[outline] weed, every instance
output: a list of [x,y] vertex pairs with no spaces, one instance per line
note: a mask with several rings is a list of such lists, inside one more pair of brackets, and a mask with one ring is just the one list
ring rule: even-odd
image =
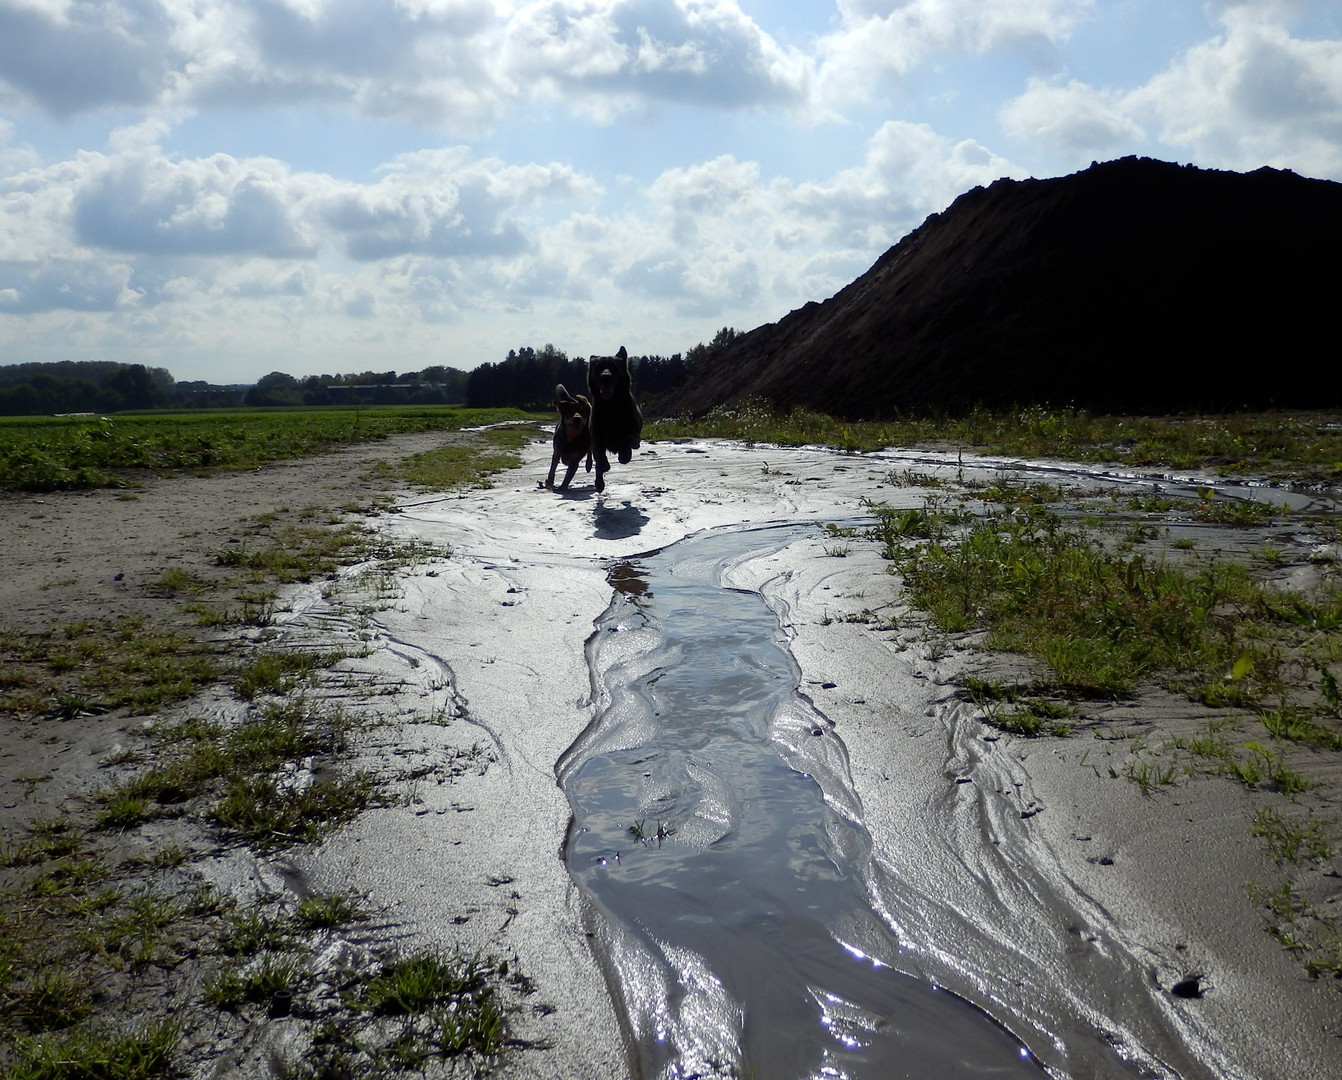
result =
[[1268,733],[1278,739],[1334,750],[1342,750],[1342,734],[1319,723],[1313,710],[1283,700],[1274,708],[1262,708],[1258,715]]
[[168,568],[161,573],[158,584],[172,596],[182,592],[198,593],[204,591],[209,587],[207,583],[197,576],[181,568]]
[[205,988],[204,994],[206,1002],[231,1012],[243,1004],[270,1001],[279,993],[293,993],[306,972],[303,961],[298,957],[264,953],[248,963],[227,965]]
[[1331,976],[1335,978],[1342,978],[1342,938],[1334,935],[1319,944],[1314,954],[1305,961],[1305,969],[1312,979],[1323,976]]
[[1266,840],[1272,857],[1280,861],[1297,862],[1303,859],[1325,860],[1331,857],[1332,851],[1321,826],[1318,822],[1304,822],[1270,808],[1263,808],[1256,812],[1251,833]]
[[6,995],[6,1008],[10,1011],[12,1019],[31,1032],[37,1033],[68,1028],[87,1017],[92,1012],[92,1004],[85,981],[65,970],[45,968],[34,973],[26,984],[21,984]]
[[489,487],[488,477],[494,473],[521,464],[519,449],[534,437],[534,431],[524,426],[511,426],[483,430],[463,437],[453,444],[413,456],[396,466],[384,467],[387,473],[413,486],[434,490],[468,487]]
[[227,916],[225,929],[219,938],[219,948],[224,954],[232,956],[249,956],[261,951],[280,952],[290,949],[295,943],[294,933],[287,920],[271,916],[256,907]]
[[299,681],[309,679],[317,670],[331,666],[346,658],[347,654],[341,651],[318,653],[307,651],[263,652],[254,657],[234,675],[235,692],[241,700],[249,701],[263,694],[285,694]]
[[1176,766],[1170,762],[1157,761],[1147,756],[1127,763],[1124,775],[1137,786],[1143,795],[1149,795],[1158,788],[1172,784],[1177,774]]
[[341,892],[303,898],[297,906],[296,919],[299,925],[307,929],[327,929],[367,918],[367,913],[357,896],[351,893]]
[[142,1080],[173,1075],[177,1071],[173,1057],[181,1035],[176,1026],[169,1023],[155,1023],[127,1032],[101,1027],[88,1030],[78,1029],[59,1035],[23,1038],[16,1042],[6,1080]]
[[103,830],[124,830],[138,825],[149,819],[151,811],[148,799],[129,793],[119,791],[107,793],[103,800],[104,806],[96,819],[96,827]]
[[358,1008],[381,1016],[415,1015],[468,994],[488,996],[490,989],[487,977],[493,968],[477,959],[449,957],[434,951],[423,951],[407,956],[390,960],[358,989],[354,1001]]

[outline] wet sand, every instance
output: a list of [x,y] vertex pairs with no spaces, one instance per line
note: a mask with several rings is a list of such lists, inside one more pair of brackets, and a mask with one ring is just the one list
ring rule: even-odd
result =
[[[898,608],[898,586],[871,545],[851,540],[842,559],[818,528],[815,538],[733,570],[733,584],[760,588],[779,614],[809,696],[847,746],[855,794],[874,842],[872,877],[883,913],[921,972],[991,1012],[1061,1075],[1326,1079],[1342,1074],[1338,989],[1314,980],[1267,934],[1244,886],[1275,871],[1248,831],[1255,799],[1223,778],[1195,777],[1148,797],[1121,775],[1126,746],[1084,733],[1069,739],[1020,740],[985,729],[953,694],[952,673],[984,658],[956,648],[934,662],[907,634],[879,631],[852,615]],[[570,810],[555,781],[556,762],[592,720],[597,701],[583,646],[610,600],[609,567],[708,528],[785,520],[851,519],[867,497],[914,505],[922,494],[886,483],[910,459],[705,443],[650,446],[609,474],[606,495],[597,498],[581,473],[568,494],[536,489],[549,463],[543,443],[487,491],[402,498],[400,513],[376,519],[390,533],[452,545],[452,557],[405,573],[394,601],[360,630],[373,651],[360,665],[371,677],[401,681],[452,724],[408,724],[369,743],[369,755],[481,753],[488,765],[420,792],[415,803],[372,811],[319,847],[260,864],[257,873],[280,885],[295,875],[315,887],[365,888],[406,944],[439,943],[515,958],[537,987],[537,1008],[513,1018],[517,1036],[531,1044],[505,1061],[501,1076],[628,1076],[624,1028],[591,945],[604,929],[569,881],[560,857]],[[81,604],[111,614],[119,600],[166,611],[169,602],[146,595],[165,566],[215,550],[244,510],[318,490],[292,466],[293,490],[277,497],[266,489],[280,471],[217,479],[252,493],[223,500],[208,480],[162,481],[128,504],[108,494],[6,500],[0,510],[9,537],[23,520],[39,534],[4,555],[0,602],[29,623],[69,617]],[[1200,719],[1186,703],[1155,698],[1110,707],[1107,722],[1154,731],[1192,729]],[[310,590],[281,625],[297,635],[342,617]],[[370,493],[354,459],[327,477],[333,497],[344,482]],[[25,767],[8,737],[2,767],[8,796]],[[1178,998],[1169,988],[1194,973],[1207,989],[1200,998]],[[4,798],[6,815],[34,816],[31,799]],[[1335,816],[1336,775],[1319,804]]]

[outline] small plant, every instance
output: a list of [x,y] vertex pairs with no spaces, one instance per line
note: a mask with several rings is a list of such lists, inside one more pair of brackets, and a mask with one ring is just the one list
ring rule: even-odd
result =
[[177,1070],[174,1055],[180,1036],[178,1028],[171,1023],[155,1023],[127,1032],[104,1027],[74,1030],[64,1034],[20,1039],[15,1043],[7,1077],[13,1080],[145,1080],[174,1075]]
[[250,963],[228,965],[206,985],[204,993],[207,1002],[221,1009],[232,1011],[244,1004],[270,1001],[279,993],[293,993],[305,972],[303,961],[298,957],[283,955],[264,954]]
[[1143,794],[1148,796],[1159,788],[1173,783],[1177,773],[1176,765],[1166,762],[1161,762],[1145,757],[1138,760],[1129,762],[1125,769],[1125,776],[1136,785]]
[[304,898],[299,902],[296,912],[296,922],[305,929],[327,929],[367,918],[367,913],[356,894],[340,892]]
[[435,951],[424,951],[389,961],[359,989],[354,1001],[359,1008],[381,1016],[415,1015],[427,1012],[434,1006],[471,994],[488,995],[490,991],[487,977],[493,968],[476,959],[451,958]]
[[124,791],[107,792],[103,798],[104,806],[96,817],[96,828],[107,831],[120,831],[137,826],[148,820],[153,815],[148,798]]
[[1306,823],[1270,808],[1262,808],[1255,814],[1251,833],[1266,840],[1272,857],[1280,861],[1297,862],[1303,859],[1325,860],[1331,857],[1332,850],[1318,821]]
[[249,956],[263,950],[277,952],[288,950],[295,944],[294,932],[286,919],[271,916],[258,908],[250,908],[244,911],[232,914],[226,919],[226,928],[219,940],[220,950],[229,956]]

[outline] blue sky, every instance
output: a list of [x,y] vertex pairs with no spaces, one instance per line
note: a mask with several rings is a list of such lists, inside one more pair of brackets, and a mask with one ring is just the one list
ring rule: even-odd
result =
[[267,372],[409,371],[440,362],[468,369],[523,345],[553,344],[571,354],[680,352],[728,325],[747,330],[845,286],[904,234],[966,190],[1002,177],[1057,176],[1127,153],[1238,171],[1268,165],[1342,181],[1342,6],[1335,1],[1025,0],[546,0],[0,0],[0,361],[112,359],[166,367],[179,378],[250,382]]

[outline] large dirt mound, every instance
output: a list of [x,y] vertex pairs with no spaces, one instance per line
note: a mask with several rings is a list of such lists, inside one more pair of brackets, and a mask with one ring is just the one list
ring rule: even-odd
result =
[[867,273],[824,303],[811,303],[736,340],[681,391],[675,409],[696,414],[752,396],[770,399],[779,406],[805,405],[850,418],[880,418],[903,412],[1041,403],[1109,412],[1333,406],[1342,403],[1337,338],[1342,228],[1342,185],[1267,168],[1243,175],[1127,157],[1058,179],[1017,181],[1006,179],[969,191],[887,251]]

